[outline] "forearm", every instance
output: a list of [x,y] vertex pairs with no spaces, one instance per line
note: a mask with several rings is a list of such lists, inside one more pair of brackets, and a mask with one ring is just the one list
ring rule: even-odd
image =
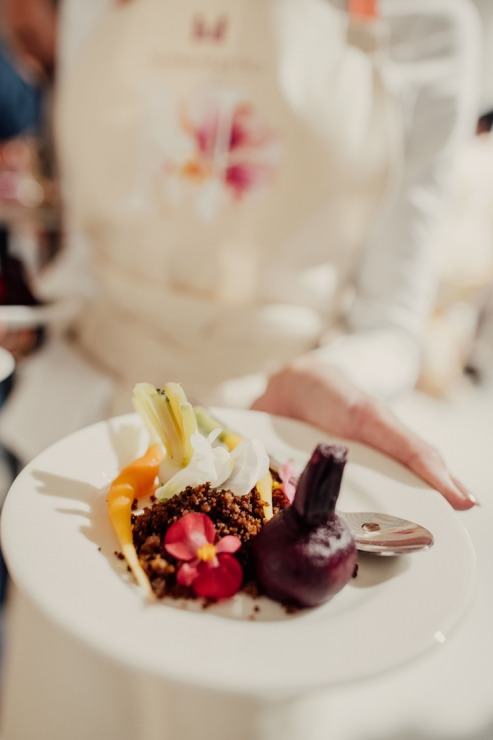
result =
[[473,495],[449,471],[439,452],[403,424],[383,401],[367,394],[350,382],[346,374],[323,362],[318,362],[313,354],[298,359],[269,378],[265,393],[254,402],[253,409],[299,419],[323,430],[333,436],[360,442],[376,449],[406,466],[443,495],[455,509],[470,509],[476,502]]
[[402,173],[384,211],[365,245],[356,280],[355,299],[345,317],[346,336],[318,352],[329,361],[341,368],[361,386],[380,395],[393,395],[413,385],[419,373],[421,339],[436,291],[438,258],[435,235],[447,194],[451,167],[460,145],[473,135],[477,113],[477,26],[462,2],[434,0],[383,0],[380,8],[392,31],[387,72],[397,93],[404,125]]

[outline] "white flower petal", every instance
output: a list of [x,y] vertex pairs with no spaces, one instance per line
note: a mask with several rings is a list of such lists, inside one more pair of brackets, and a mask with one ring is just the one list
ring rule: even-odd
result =
[[161,482],[166,482],[172,478],[181,468],[171,461],[166,454],[159,466],[158,477]]
[[182,469],[171,478],[162,486],[156,491],[156,495],[160,500],[167,499],[182,492],[189,486],[196,486],[207,482],[206,478],[201,480],[197,470],[192,466],[194,465],[190,464]]
[[215,440],[219,437],[221,433],[221,429],[218,427],[209,433],[206,438],[208,442],[212,445]]
[[235,466],[231,475],[224,483],[224,487],[230,490],[237,495],[244,495],[250,492],[258,481],[260,481],[267,473],[269,469],[269,459],[263,444],[257,439],[252,439],[244,440],[238,445],[234,449],[231,454],[235,462]]
[[213,488],[222,484],[232,472],[234,464],[233,457],[226,448],[218,446],[213,448],[208,440],[198,433],[194,433],[191,438],[191,442],[194,452],[191,460],[188,465],[174,473],[156,493],[159,498],[168,498],[181,492],[188,486],[197,486],[208,482]]
[[207,483],[213,488],[227,489],[238,495],[244,495],[250,492],[258,481],[266,475],[269,469],[269,460],[263,444],[256,438],[244,440],[231,452],[223,445],[213,445],[218,435],[217,429],[206,437],[197,432],[192,435],[191,444],[194,451],[191,461],[186,467],[179,469],[168,460],[164,460],[159,470],[160,479],[166,482],[156,492],[157,498],[166,499],[181,492],[188,486],[196,486]]
[[234,460],[230,452],[224,447],[217,446],[213,451],[216,474],[213,480],[210,481],[212,487],[216,488],[222,485],[228,478],[234,470]]

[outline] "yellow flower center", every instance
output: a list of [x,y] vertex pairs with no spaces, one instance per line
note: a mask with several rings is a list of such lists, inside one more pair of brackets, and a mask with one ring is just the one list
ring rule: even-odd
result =
[[210,561],[216,557],[216,549],[213,543],[208,543],[200,547],[197,551],[197,555],[199,559],[206,562]]

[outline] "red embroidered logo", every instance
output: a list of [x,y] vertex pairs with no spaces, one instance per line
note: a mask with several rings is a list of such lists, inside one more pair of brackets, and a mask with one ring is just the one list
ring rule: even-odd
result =
[[222,43],[225,39],[228,27],[228,20],[226,16],[222,16],[217,19],[216,22],[207,22],[205,18],[201,16],[197,16],[193,19],[191,34],[193,39],[197,41],[208,41],[216,43]]

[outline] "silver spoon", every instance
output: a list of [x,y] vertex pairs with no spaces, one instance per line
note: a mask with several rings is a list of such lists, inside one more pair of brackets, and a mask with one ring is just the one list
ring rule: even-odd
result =
[[[420,524],[391,515],[375,512],[344,512],[337,510],[337,515],[346,523],[350,530],[358,550],[375,555],[386,556],[393,556],[411,553],[427,549],[433,545],[434,539],[432,533]],[[269,466],[275,473],[279,468],[281,463],[269,453]],[[293,476],[292,481],[297,484],[298,476]]]
[[433,545],[434,539],[430,531],[414,522],[382,513],[368,512],[346,512],[336,511],[337,515],[341,517],[348,526],[355,541],[358,550],[376,555],[389,556],[411,553],[427,549]]
[[[434,540],[432,533],[420,524],[391,515],[374,512],[344,512],[337,510],[337,515],[343,519],[349,528],[358,550],[375,555],[384,556],[393,556],[412,553],[430,548],[433,544]],[[208,410],[200,408],[198,421],[210,425],[206,431],[211,431],[214,427],[219,427],[224,431],[233,431],[229,425],[223,423],[216,415],[212,416]],[[278,470],[281,464],[274,456],[268,453],[270,467],[274,472]],[[293,476],[292,481],[297,484],[298,476]]]
[[[336,514],[346,523],[350,530],[358,550],[375,555],[386,556],[393,556],[412,553],[430,548],[434,542],[434,538],[431,532],[421,525],[412,521],[378,512],[344,512],[336,509]],[[280,463],[273,456],[269,454],[269,466],[274,472],[278,470]],[[291,480],[297,485],[298,476],[293,476]]]

